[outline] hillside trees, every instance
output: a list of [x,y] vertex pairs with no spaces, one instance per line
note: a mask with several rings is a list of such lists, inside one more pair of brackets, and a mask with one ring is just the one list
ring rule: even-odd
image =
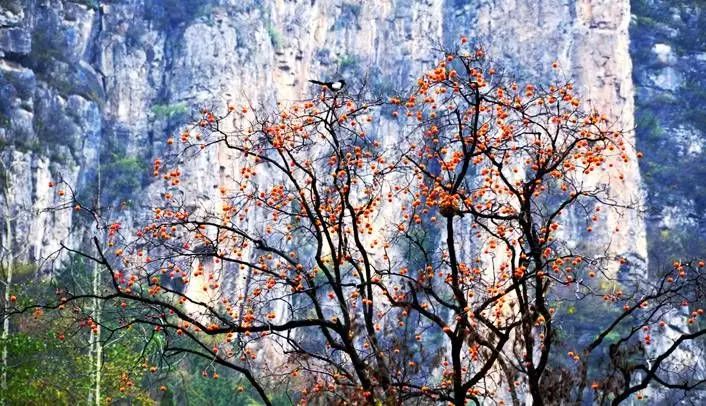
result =
[[[698,305],[704,298],[703,262],[677,262],[657,280],[648,280],[607,243],[573,244],[573,239],[592,239],[608,213],[631,209],[631,202],[616,201],[604,180],[622,181],[621,166],[636,155],[622,132],[608,117],[581,100],[570,82],[558,80],[546,86],[511,81],[489,64],[482,49],[464,43],[459,49],[444,52],[437,64],[418,79],[414,92],[387,100],[368,99],[361,93],[323,91],[308,99],[271,110],[230,105],[224,113],[202,109],[200,120],[167,142],[175,155],[153,161],[153,175],[162,186],[163,203],[137,225],[102,219],[90,207],[66,192],[69,207],[94,213],[108,236],[106,243],[96,236],[90,249],[66,246],[64,251],[93,262],[103,271],[111,286],[101,292],[58,291],[55,299],[16,308],[20,312],[39,308],[61,312],[73,309],[72,317],[86,321],[96,299],[121,315],[101,322],[102,336],[144,325],[160,338],[163,358],[187,355],[210,361],[203,373],[217,380],[219,367],[238,372],[252,389],[266,405],[275,389],[284,390],[291,402],[418,404],[444,402],[457,405],[495,400],[519,404],[527,400],[537,405],[590,400],[615,404],[642,393],[649,386],[685,391],[702,387],[705,380],[688,365],[673,369],[672,357],[706,335]],[[228,168],[214,166],[211,174],[185,173],[194,156],[215,150],[229,153]],[[190,176],[204,178],[220,181],[217,199],[205,203],[184,192]],[[564,224],[568,215],[584,219],[582,230],[571,229]],[[573,323],[578,316],[587,319],[590,326]]]
[[[4,162],[0,161],[0,195],[3,206],[1,215],[2,221],[2,227],[0,233],[0,289],[3,293],[0,312],[2,323],[2,328],[0,336],[0,389],[5,391],[7,387],[9,365],[8,360],[8,341],[11,329],[10,318],[5,316],[11,311],[10,307],[16,302],[16,296],[12,292],[17,272],[16,268],[26,268],[18,260],[19,254],[24,253],[24,249],[17,244],[23,241],[23,237],[16,232],[16,224],[21,211],[26,208],[16,202],[15,193],[16,184],[11,178],[9,168]],[[17,211],[12,211],[14,206]],[[5,401],[1,398],[0,403]]]

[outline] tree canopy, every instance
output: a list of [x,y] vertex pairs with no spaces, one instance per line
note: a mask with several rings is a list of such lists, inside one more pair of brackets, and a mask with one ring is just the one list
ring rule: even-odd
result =
[[[76,321],[65,329],[99,328],[104,336],[139,327],[157,342],[161,360],[186,356],[206,360],[209,377],[218,379],[218,370],[233,371],[244,381],[234,394],[247,391],[260,402],[273,405],[273,389],[286,393],[286,402],[350,404],[514,403],[551,404],[589,400],[609,404],[646,396],[648,387],[683,393],[703,387],[705,379],[695,360],[687,363],[691,344],[703,342],[704,263],[696,259],[675,262],[654,279],[601,236],[613,234],[607,219],[636,208],[635,202],[618,200],[611,191],[622,185],[624,164],[639,157],[615,119],[584,102],[571,82],[556,75],[545,84],[520,82],[489,63],[484,50],[463,40],[457,48],[441,52],[434,66],[420,76],[410,92],[381,100],[353,83],[339,92],[322,89],[301,101],[275,106],[228,105],[222,110],[201,109],[199,120],[166,141],[171,151],[151,164],[162,203],[137,222],[106,218],[59,180],[53,187],[62,199],[57,209],[72,209],[93,219],[101,233],[84,246],[64,246],[64,252],[99,266],[106,284],[98,294],[59,285],[54,298],[11,305],[16,312],[54,311]],[[199,154],[225,154],[229,167],[214,165],[208,173],[188,172]],[[188,184],[205,179],[217,183],[217,197],[206,201],[188,194]],[[94,300],[115,314],[96,323]]]

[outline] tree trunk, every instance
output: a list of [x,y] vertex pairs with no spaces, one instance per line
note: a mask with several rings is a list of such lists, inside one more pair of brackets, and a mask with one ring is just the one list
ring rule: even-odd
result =
[[[9,337],[10,329],[10,320],[7,314],[9,309],[12,283],[14,261],[14,257],[10,242],[7,256],[3,267],[6,273],[6,277],[4,282],[3,315],[3,326],[1,338],[2,344],[2,373],[0,379],[0,385],[3,395],[0,400],[4,406],[5,403],[5,394],[7,394],[7,382],[8,354],[7,341]],[[5,216],[5,233],[6,241],[11,241],[12,233],[11,225],[9,216]]]
[[[95,342],[94,337],[95,335],[93,330],[90,330],[89,337],[89,348],[88,352],[89,362],[89,373],[93,382],[94,378],[94,368],[95,364],[93,358],[95,351],[94,344]],[[87,395],[87,405],[94,404],[93,397],[94,393],[93,389],[93,385],[90,386]],[[95,305],[95,302],[92,304]]]
[[[92,391],[96,406],[101,404],[101,380],[102,358],[102,346],[100,334],[101,312],[100,303],[97,298],[93,298],[93,312],[92,310],[94,321],[98,328],[94,334],[92,330],[91,336],[92,342],[91,341],[92,356],[95,357],[93,364],[93,370],[94,374]],[[100,286],[99,269],[96,263],[93,266],[93,295],[96,296],[100,294]]]
[[5,198],[4,222],[3,239],[7,253],[0,263],[0,268],[5,271],[3,306],[2,311],[3,318],[2,329],[2,333],[0,336],[2,343],[1,367],[2,371],[0,378],[0,387],[2,395],[0,398],[0,404],[4,405],[6,403],[7,385],[8,353],[7,342],[10,332],[10,320],[8,314],[10,303],[14,262],[13,240],[14,238],[11,219],[11,207],[9,199],[11,195],[9,176],[8,172],[3,164],[3,170],[0,175],[4,174],[4,182],[2,192]]
[[[100,293],[100,270],[97,263],[93,262],[92,282],[93,306],[92,312],[94,320],[97,326],[96,332],[92,336],[94,342],[90,343],[94,353],[95,359],[93,364],[94,366],[93,392],[96,406],[99,406],[101,402],[101,381],[102,359],[102,345],[100,337],[101,329],[101,303],[97,298]],[[101,163],[99,157],[97,176],[97,187],[96,212],[100,217],[101,211],[101,200],[102,182]],[[103,234],[103,240],[105,240],[105,234]]]

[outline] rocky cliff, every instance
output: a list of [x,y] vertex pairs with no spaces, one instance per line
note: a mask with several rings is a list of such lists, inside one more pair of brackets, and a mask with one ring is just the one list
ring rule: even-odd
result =
[[633,77],[635,85],[637,136],[638,147],[647,154],[640,166],[647,192],[647,227],[651,261],[656,264],[664,264],[679,256],[695,257],[701,255],[706,247],[706,239],[703,233],[706,216],[706,169],[703,164],[705,158],[706,120],[703,107],[706,103],[706,81],[703,74],[706,69],[706,35],[703,28],[706,24],[706,7],[703,2],[687,1],[634,0],[630,36],[631,40],[630,51],[634,61]]
[[[88,0],[4,0],[0,7],[0,137],[4,175],[13,189],[2,203],[14,220],[14,247],[23,247],[26,260],[45,258],[57,249],[75,220],[68,212],[57,213],[41,211],[61,198],[48,187],[50,180],[65,179],[84,197],[97,194],[97,168],[104,178],[101,194],[104,202],[122,202],[126,212],[140,212],[153,200],[146,169],[152,159],[165,151],[165,139],[199,106],[219,107],[228,102],[272,103],[299,98],[308,91],[306,79],[344,76],[355,85],[365,81],[380,93],[409,86],[415,75],[431,62],[430,48],[455,41],[462,33],[483,40],[495,59],[522,78],[546,77],[553,61],[558,59],[564,72],[573,72],[578,86],[597,107],[608,110],[627,130],[634,126],[632,67],[628,47],[629,1],[601,0],[484,1],[434,0],[339,1],[127,0],[104,2]],[[612,242],[613,253],[631,257],[641,269],[646,257],[644,226],[637,210],[607,218],[603,234],[593,238]],[[207,201],[233,165],[226,154],[213,152],[190,164],[195,177],[189,192]],[[631,162],[623,182],[610,184],[615,195],[625,201],[640,202],[641,182],[636,163]],[[580,241],[585,224],[579,219],[570,219],[570,234]],[[608,176],[600,175],[591,181],[608,183]]]

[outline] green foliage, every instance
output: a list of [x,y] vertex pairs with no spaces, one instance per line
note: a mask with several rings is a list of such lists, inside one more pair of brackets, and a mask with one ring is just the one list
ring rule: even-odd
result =
[[181,118],[187,114],[188,110],[186,103],[180,102],[179,103],[167,104],[157,104],[150,109],[155,116],[155,118],[163,120],[175,118],[177,119]]
[[[38,269],[37,265],[33,263],[15,261],[13,264],[13,278],[16,282],[20,282],[27,279],[33,277],[36,273]],[[4,268],[3,271],[4,274]]]
[[6,393],[0,395],[7,403],[15,405],[26,404],[78,404],[88,392],[90,381],[84,372],[88,368],[85,358],[79,357],[68,348],[49,334],[42,334],[38,332],[34,334],[20,333],[11,334],[6,343],[8,347],[10,372],[8,376],[8,389]]
[[[565,355],[570,351],[580,351],[596,339],[622,312],[622,308],[613,303],[604,301],[599,297],[585,297],[578,301],[571,300],[571,293],[569,289],[558,295],[565,298],[550,304],[556,311],[554,318],[555,326],[552,353],[550,360],[551,366],[571,370],[575,368],[576,364],[571,358]],[[602,351],[597,350],[592,353],[587,360],[590,380],[600,380],[601,377],[610,367],[606,360],[609,345],[617,342],[628,335],[633,319],[628,317],[603,337]],[[603,292],[619,288],[618,284],[606,283],[597,284]]]
[[361,28],[358,22],[361,13],[362,7],[361,3],[347,1],[341,4],[341,11],[335,23],[335,28],[338,29],[355,27],[357,29]]
[[326,277],[325,273],[319,269],[318,270],[314,276],[313,281],[317,286],[321,286],[328,283],[328,279]]
[[[11,317],[11,334],[5,343],[8,347],[9,373],[8,391],[0,394],[0,399],[11,405],[35,404],[40,405],[54,405],[85,404],[93,387],[93,361],[88,352],[89,331],[77,325],[73,317],[73,312],[48,310],[39,314],[24,314]],[[149,390],[154,383],[142,366],[145,361],[154,366],[156,350],[153,345],[145,347],[145,337],[149,337],[149,332],[138,328],[118,331],[107,339],[104,334],[103,362],[101,372],[101,397],[137,405],[150,405],[156,403],[149,395]],[[18,306],[26,306],[51,300],[55,293],[55,282],[49,279],[32,278],[28,280],[17,280],[14,291],[18,293]],[[90,268],[83,257],[72,256],[63,269],[55,270],[61,285],[80,291],[88,290],[91,282]],[[103,320],[109,323],[118,315],[104,310]],[[37,269],[33,264],[18,265],[18,271],[25,272],[22,268]],[[129,379],[133,385],[126,385]]]
[[266,27],[268,35],[269,35],[272,46],[276,49],[282,48],[283,42],[283,36],[275,26],[270,21]]
[[213,22],[211,18],[213,14],[214,6],[212,3],[207,2],[206,4],[203,4],[199,6],[194,15],[194,18],[202,18],[206,19],[209,23]]
[[342,4],[342,14],[350,15],[351,16],[356,19],[360,17],[362,6],[360,3],[347,2]]
[[185,3],[183,0],[146,0],[144,6],[145,14],[145,18],[166,29],[172,29],[183,26],[184,23],[192,21],[196,18],[203,17],[210,14],[212,10],[212,0],[193,0]]
[[230,376],[222,376],[218,379],[214,379],[210,376],[204,377],[197,371],[192,370],[191,373],[183,377],[183,382],[187,389],[186,394],[188,399],[195,404],[214,406],[243,405],[252,405],[259,404],[247,393],[238,394],[238,388],[240,385],[240,381]]
[[[53,283],[66,288],[81,292],[90,291],[92,284],[92,264],[89,264],[87,259],[79,255],[70,255],[64,264],[63,268],[58,270],[55,274]],[[39,296],[41,291],[34,290],[29,295]],[[40,285],[39,289],[45,289],[46,287]]]
[[618,332],[614,331],[610,331],[605,337],[606,342],[612,344],[617,342],[621,339],[621,335]]
[[637,126],[649,141],[654,142],[658,142],[663,139],[664,134],[664,130],[661,125],[658,119],[654,115],[647,113],[643,112],[637,115]]
[[[188,361],[184,360],[179,367],[163,382],[169,389],[160,403],[164,406],[181,404],[180,400],[186,400],[190,404],[212,406],[250,406],[261,405],[262,401],[254,388],[238,374],[223,368],[214,368],[210,362],[199,358],[193,358]],[[269,391],[268,395],[273,404],[277,406],[288,406],[293,404],[284,389]],[[218,380],[213,378],[214,371],[219,374]]]
[[[109,398],[126,400],[133,404],[140,405],[151,405],[156,404],[155,400],[150,397],[148,393],[152,383],[148,376],[142,380],[138,379],[147,372],[137,366],[144,361],[140,346],[140,336],[134,332],[127,332],[121,340],[105,348],[105,363],[102,371],[103,393]],[[125,373],[129,373],[131,378],[138,384],[142,381],[142,385],[136,385],[128,388],[122,385]],[[148,359],[152,354],[146,353]]]
[[345,54],[340,56],[337,62],[339,67],[339,69],[344,70],[356,67],[358,63],[358,58],[354,55],[349,54]]
[[[371,77],[371,90],[374,96],[381,97],[388,97],[399,94],[399,86],[395,83],[391,77],[384,75],[380,73]],[[384,106],[388,108],[386,108],[385,113],[389,113],[395,110],[394,107]]]
[[647,28],[652,29],[661,28],[661,24],[657,21],[650,17],[640,15],[642,16],[636,16],[634,22],[634,24],[641,26],[643,28]]
[[[34,30],[32,33],[32,48],[31,52],[32,64],[35,69],[45,67],[54,60],[63,60],[63,55],[60,50],[63,49],[58,42],[60,40],[56,36],[52,36],[51,33],[44,30]],[[45,69],[39,69],[42,71]]]
[[0,6],[4,8],[14,14],[18,14],[22,13],[23,9],[23,5],[21,1],[17,0],[13,1],[14,0],[0,0]]
[[430,258],[425,257],[424,252],[428,254],[434,252],[435,248],[439,242],[440,237],[440,233],[432,227],[424,227],[415,224],[411,226],[408,233],[409,239],[405,241],[403,246],[405,254],[406,264],[411,270],[417,270],[422,268],[429,264]]
[[[631,43],[630,50],[635,68],[634,77],[637,89],[636,106],[637,127],[636,132],[638,149],[646,155],[640,162],[640,168],[648,195],[646,200],[650,214],[647,221],[649,264],[656,264],[668,261],[676,256],[699,256],[706,247],[699,218],[706,204],[706,187],[702,180],[706,174],[706,170],[702,164],[705,151],[679,155],[678,150],[685,151],[693,140],[678,137],[678,132],[690,132],[698,137],[706,126],[706,120],[702,107],[706,101],[705,83],[694,54],[701,52],[706,44],[706,31],[702,29],[706,22],[706,3],[686,0],[631,0],[631,11],[634,16],[630,31]],[[665,64],[655,57],[653,46],[658,43],[669,45],[679,62],[671,65],[683,80],[678,89],[671,91],[655,87],[651,78],[665,68]],[[684,224],[672,229],[665,229],[658,223],[665,207],[684,207],[683,217],[694,222],[693,226]]]
[[40,141],[36,138],[32,137],[33,138],[27,138],[20,140],[14,144],[15,147],[18,151],[26,153],[31,152],[37,154],[42,154],[43,152],[42,146]]
[[[39,320],[24,321],[22,325],[23,331],[12,333],[7,340],[10,370],[8,377],[8,392],[0,395],[10,405],[38,404],[55,404],[59,405],[78,404],[85,404],[89,392],[92,388],[91,359],[86,352],[86,338],[82,334],[72,335],[68,322],[56,313],[47,313]],[[137,369],[140,359],[139,349],[135,345],[139,343],[137,335],[125,335],[105,348],[101,377],[102,385],[102,394],[104,398],[120,399],[136,405],[148,405],[156,403],[149,397],[147,389],[137,385],[129,387],[123,385],[126,375],[134,380],[144,374],[141,369]],[[64,334],[64,340],[57,339],[57,334]]]
[[[11,118],[7,115],[3,113],[0,110],[0,128],[8,128],[11,126],[12,122]],[[0,145],[1,148],[3,146],[1,145]]]
[[[112,404],[154,405],[158,403],[165,405],[191,404],[206,405],[257,405],[262,403],[256,391],[236,373],[227,369],[215,367],[210,361],[197,358],[175,359],[173,366],[164,365],[160,354],[166,338],[147,327],[139,325],[110,332],[107,328],[102,334],[103,360],[101,372],[101,395],[105,402]],[[89,330],[76,325],[73,311],[66,309],[57,311],[47,310],[40,315],[27,314],[13,317],[11,321],[13,332],[7,341],[10,367],[9,391],[0,394],[0,399],[11,405],[38,404],[85,404],[93,387],[92,372],[93,361],[88,352]],[[74,254],[65,261],[65,266],[55,272],[54,279],[24,281],[17,285],[18,305],[25,306],[53,299],[56,286],[61,286],[76,292],[86,292],[91,289],[93,265],[83,257]],[[101,318],[104,326],[118,327],[122,322],[125,313],[115,311],[111,303],[104,303]],[[270,394],[276,406],[293,404],[283,392]],[[90,302],[71,306],[79,306],[83,312],[92,312]],[[151,366],[159,366],[156,373],[148,372]],[[164,393],[158,389],[163,385],[168,389]],[[179,345],[190,346],[190,342],[186,340]],[[215,371],[220,375],[218,379],[212,378]]]
[[111,203],[117,200],[128,200],[132,198],[136,192],[140,190],[142,186],[142,182],[146,172],[147,166],[140,158],[132,156],[128,156],[117,153],[110,153],[105,161],[101,163],[102,193],[102,199],[104,202]]

